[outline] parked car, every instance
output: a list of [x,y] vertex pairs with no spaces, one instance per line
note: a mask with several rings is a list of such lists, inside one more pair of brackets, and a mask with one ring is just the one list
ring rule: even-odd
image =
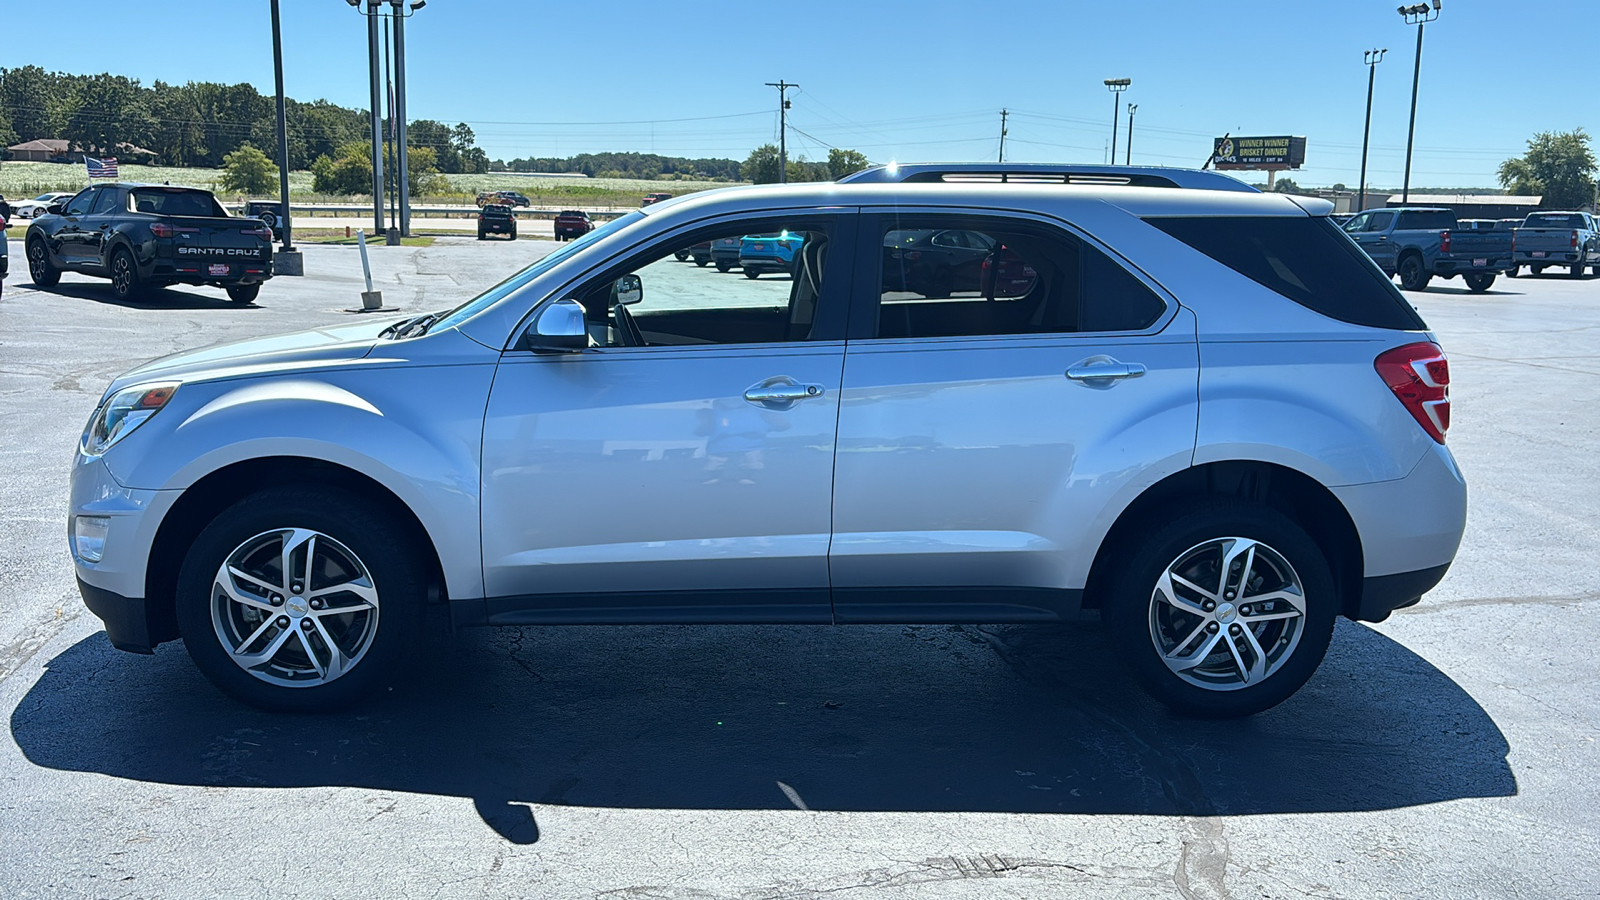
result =
[[517,223],[514,211],[510,205],[501,203],[491,203],[483,206],[479,216],[478,231],[478,240],[485,240],[489,234],[503,234],[513,240],[517,239]]
[[591,232],[595,226],[589,215],[585,212],[577,210],[563,210],[554,219],[554,235],[557,241],[570,240]]
[[242,210],[243,217],[257,219],[271,231],[273,241],[281,241],[284,215],[281,201],[248,200]]
[[652,192],[645,195],[641,203],[641,207],[652,205],[663,200],[669,199],[674,195],[664,192]]
[[47,192],[29,200],[18,201],[12,205],[12,218],[25,220],[34,218],[47,212],[50,205],[67,200],[74,196],[72,192]]
[[[165,357],[112,380],[84,430],[72,468],[67,536],[83,597],[116,647],[137,652],[179,638],[206,677],[239,700],[282,711],[342,707],[433,667],[420,641],[446,612],[453,626],[588,623],[1040,623],[1099,617],[1119,658],[1156,697],[1185,715],[1244,716],[1288,699],[1320,665],[1339,616],[1376,622],[1433,588],[1451,564],[1465,527],[1466,484],[1444,441],[1450,421],[1449,362],[1416,310],[1332,222],[1327,201],[1262,193],[1105,185],[827,184],[709,191],[610,221],[459,307],[380,325],[359,322]],[[876,290],[887,235],[918,230],[973,232],[1017,255],[1017,296],[932,297]],[[675,251],[707,240],[786,231],[797,238],[798,274],[785,292],[740,279],[681,279]],[[159,705],[164,681],[131,688]],[[1361,692],[1360,680],[1325,684],[1324,691]],[[83,690],[126,690],[125,678]]]
[[763,273],[792,272],[797,270],[799,259],[798,255],[804,243],[803,235],[785,232],[762,235],[748,235],[741,237],[738,258],[739,265],[747,278],[756,279]]
[[1545,267],[1565,266],[1573,278],[1582,277],[1586,266],[1592,266],[1594,274],[1600,274],[1600,228],[1592,214],[1580,212],[1538,212],[1528,215],[1514,233],[1515,249],[1515,266],[1527,265],[1534,274],[1540,274]]
[[1422,291],[1435,275],[1449,280],[1461,275],[1471,292],[1487,291],[1498,273],[1512,268],[1512,239],[1503,231],[1462,229],[1452,210],[1435,208],[1395,208],[1364,211],[1354,217],[1342,227],[1387,275],[1399,275],[1404,290]]
[[704,267],[712,262],[711,245],[711,241],[703,241],[693,245],[688,248],[688,255],[698,267]]
[[480,208],[490,203],[498,203],[515,207],[530,207],[532,201],[524,195],[515,191],[503,190],[478,192],[475,203]]
[[739,266],[741,236],[723,236],[710,242],[710,256],[718,271],[725,273]]
[[211,192],[195,188],[129,183],[90,186],[64,203],[53,204],[47,214],[32,221],[24,239],[30,275],[34,284],[45,289],[57,284],[63,271],[109,278],[117,299],[132,300],[147,288],[175,284],[221,286],[236,303],[254,302],[263,284],[272,277],[272,232],[259,221],[230,216]]

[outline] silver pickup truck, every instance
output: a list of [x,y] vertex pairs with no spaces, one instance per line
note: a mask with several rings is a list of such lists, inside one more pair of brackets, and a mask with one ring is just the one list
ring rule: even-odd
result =
[[[1565,266],[1573,278],[1582,277],[1586,265],[1596,274],[1600,274],[1600,225],[1592,214],[1585,212],[1537,212],[1527,216],[1522,225],[1514,230],[1513,261],[1516,267],[1528,266],[1534,274],[1539,274],[1546,266]],[[1509,274],[1517,274],[1515,267]]]

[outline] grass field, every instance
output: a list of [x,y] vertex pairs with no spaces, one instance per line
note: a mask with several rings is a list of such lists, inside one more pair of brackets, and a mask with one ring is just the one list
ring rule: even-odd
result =
[[[676,195],[723,186],[725,182],[598,178],[543,177],[495,173],[479,175],[446,175],[451,192],[414,198],[414,203],[470,204],[481,190],[514,190],[531,198],[536,206],[573,204],[589,207],[637,207],[646,192],[665,191]],[[0,163],[0,193],[12,200],[29,198],[48,191],[77,191],[89,183],[82,163],[64,164],[13,161]],[[220,169],[122,165],[119,174],[124,181],[179,184],[215,190],[225,202],[243,201],[243,196],[221,192],[218,186],[223,174]],[[369,195],[325,195],[312,192],[312,177],[309,171],[290,172],[291,199],[313,203],[370,202]]]

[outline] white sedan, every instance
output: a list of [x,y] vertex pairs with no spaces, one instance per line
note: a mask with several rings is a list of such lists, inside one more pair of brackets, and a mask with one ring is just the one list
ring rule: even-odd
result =
[[30,200],[18,201],[12,205],[13,217],[17,219],[32,219],[46,212],[51,204],[64,201],[76,195],[72,192],[48,192]]

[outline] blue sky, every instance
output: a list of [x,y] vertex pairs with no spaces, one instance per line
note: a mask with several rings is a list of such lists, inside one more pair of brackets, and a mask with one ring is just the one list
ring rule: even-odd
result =
[[[469,122],[492,158],[617,150],[738,158],[777,135],[776,93],[765,81],[793,80],[791,152],[825,157],[827,145],[859,149],[874,160],[993,159],[1002,106],[1012,110],[1006,157],[1021,161],[1103,161],[1113,105],[1102,79],[1133,78],[1123,101],[1137,103],[1134,163],[1196,166],[1205,160],[1214,134],[1292,134],[1308,137],[1308,167],[1291,176],[1304,185],[1357,182],[1366,82],[1362,51],[1386,46],[1390,52],[1378,71],[1369,180],[1379,188],[1400,184],[1416,33],[1396,12],[1397,0],[1146,0],[1142,2],[769,2],[668,4],[627,0],[431,0],[407,26],[411,117]],[[1415,186],[1489,186],[1499,161],[1520,153],[1534,131],[1595,127],[1595,58],[1565,36],[1600,35],[1600,0],[1444,0],[1443,16],[1426,31],[1413,179]],[[64,29],[61,4],[0,0],[0,67],[36,64],[53,70],[125,74],[142,80],[248,82],[272,92],[268,0],[168,0],[94,4],[94,27]],[[342,0],[282,0],[287,91],[296,98],[366,106],[364,20]]]

